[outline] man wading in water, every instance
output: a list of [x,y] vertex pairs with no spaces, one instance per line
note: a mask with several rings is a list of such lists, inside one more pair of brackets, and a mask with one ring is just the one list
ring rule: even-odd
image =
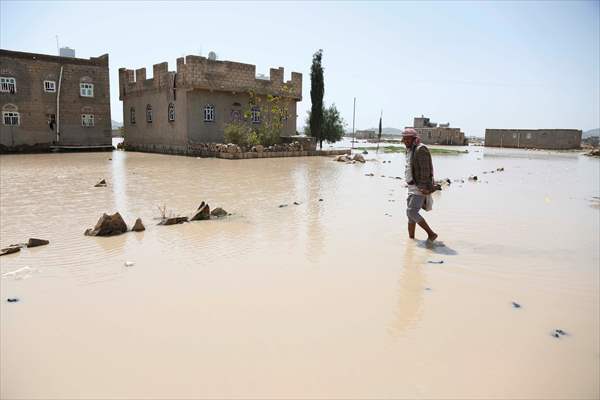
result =
[[408,187],[407,207],[408,227],[409,238],[414,239],[415,235],[416,223],[428,233],[428,241],[432,242],[439,236],[431,229],[425,220],[419,213],[421,208],[429,210],[432,208],[425,203],[432,201],[430,195],[434,190],[433,167],[430,153],[426,146],[421,144],[416,129],[408,128],[402,133],[402,140],[406,147],[406,159],[405,176]]

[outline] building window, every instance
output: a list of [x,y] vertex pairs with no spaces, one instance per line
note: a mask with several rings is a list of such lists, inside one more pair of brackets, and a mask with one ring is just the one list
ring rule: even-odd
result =
[[526,136],[527,139],[531,139],[532,136],[531,133],[527,133]]
[[55,81],[44,80],[44,91],[47,92],[53,93],[56,92],[56,86]]
[[4,92],[13,93],[13,95],[16,91],[16,82],[15,78],[11,77],[0,77],[0,92]]
[[54,114],[47,114],[47,119],[50,130],[54,130],[54,128],[56,124],[56,115]]
[[90,83],[80,83],[80,95],[83,97],[94,97],[94,85]]
[[260,123],[260,108],[258,107],[252,107],[251,112],[251,121],[256,124]]
[[175,121],[175,110],[174,105],[173,103],[169,103],[168,108],[168,119],[170,122]]
[[130,122],[131,124],[135,124],[136,123],[135,114],[135,109],[136,108],[132,107],[130,109]]
[[20,116],[18,112],[3,112],[3,121],[4,125],[15,126],[21,125],[20,124]]
[[148,123],[152,123],[153,118],[152,107],[149,103],[146,107],[146,120]]
[[231,118],[232,122],[240,122],[241,120],[241,114],[239,110],[232,110],[231,113]]
[[81,118],[82,126],[85,127],[93,127],[94,125],[94,115],[92,114],[81,114]]
[[204,109],[204,121],[207,122],[214,122],[215,116],[215,109],[213,105],[206,105]]

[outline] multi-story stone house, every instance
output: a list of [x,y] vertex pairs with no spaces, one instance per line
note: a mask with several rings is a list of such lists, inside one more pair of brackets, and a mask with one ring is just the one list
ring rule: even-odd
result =
[[454,128],[449,126],[449,123],[443,124],[439,124],[432,122],[426,117],[422,116],[414,118],[413,128],[419,133],[422,142],[426,144],[453,145],[463,145],[467,144],[464,134],[459,128]]
[[252,65],[189,55],[177,59],[177,71],[169,71],[167,62],[153,65],[153,77],[147,80],[145,68],[134,70],[119,68],[119,97],[123,102],[123,110],[126,148],[133,150],[182,154],[187,154],[194,144],[223,142],[225,125],[248,117],[253,125],[260,126],[264,111],[257,104],[252,106],[250,92],[263,99],[269,95],[281,96],[287,107],[282,136],[296,135],[297,103],[302,97],[302,74],[291,72],[291,80],[284,82],[284,68],[271,68],[269,77],[256,75],[256,67]]
[[108,54],[95,58],[85,59],[20,52],[0,49],[0,105],[2,116],[0,127],[0,152],[31,151],[46,151],[52,148],[75,149],[111,149],[111,123]]

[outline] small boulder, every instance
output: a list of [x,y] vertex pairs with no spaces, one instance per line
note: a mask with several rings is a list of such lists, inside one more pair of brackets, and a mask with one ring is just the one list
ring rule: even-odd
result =
[[369,173],[365,174],[365,176],[373,177],[375,175],[372,173]]
[[365,160],[362,154],[355,154],[353,158],[353,160],[358,162],[365,163]]
[[473,181],[477,181],[478,179],[479,178],[475,175],[473,176],[469,176],[468,180]]
[[27,245],[28,249],[30,247],[35,247],[49,244],[49,242],[48,240],[33,238],[29,238]]
[[7,298],[7,302],[12,303],[17,302],[20,300],[17,298]]
[[264,146],[262,145],[255,145],[254,148],[255,152],[260,153],[264,152]]
[[210,215],[218,218],[223,217],[228,215],[228,214],[223,208],[219,207],[217,207],[211,211]]
[[504,167],[500,167],[499,169],[498,167],[496,171],[500,172],[504,171]]
[[128,228],[126,224],[120,214],[117,212],[112,215],[104,214],[98,221],[94,228],[87,229],[85,232],[85,235],[90,236],[111,236],[121,234],[126,232]]
[[188,217],[169,217],[171,218],[166,218],[161,221],[158,225],[169,225],[180,224],[186,222],[188,222]]
[[145,227],[142,222],[141,218],[137,218],[132,228],[132,231],[137,232],[144,231],[145,229]]
[[103,179],[97,183],[97,184],[93,186],[96,187],[106,187],[107,185],[106,181],[104,180],[106,179]]
[[0,256],[1,256],[18,252],[20,251],[20,247],[9,247],[0,250]]
[[203,201],[202,201],[198,208],[195,212],[193,216],[191,217],[190,221],[209,220],[210,218],[210,208],[208,204]]

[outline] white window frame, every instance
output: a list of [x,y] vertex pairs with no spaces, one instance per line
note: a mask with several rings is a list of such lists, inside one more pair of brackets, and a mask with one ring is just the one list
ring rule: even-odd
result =
[[83,97],[94,97],[94,85],[95,84],[82,82],[81,84],[80,82],[80,96]]
[[152,123],[153,121],[153,113],[152,106],[148,104],[146,107],[146,122],[148,123]]
[[44,91],[48,93],[55,93],[56,91],[56,82],[51,80],[45,80],[44,83]]
[[[2,114],[2,120],[4,125],[11,126],[19,126],[20,124],[20,116],[19,112],[13,111],[3,111]],[[7,123],[7,118],[8,118],[11,123]],[[15,119],[16,117],[16,123],[14,123]]]
[[256,106],[251,108],[251,122],[255,124],[259,124],[261,123],[260,114],[260,108]]
[[[16,79],[13,77],[0,77],[0,92],[15,93],[16,93]],[[12,91],[11,89],[12,86]]]
[[209,104],[210,105],[206,105],[204,109],[204,122],[214,122],[215,118],[215,108],[213,105]]
[[82,127],[94,127],[94,114],[81,114],[81,119]]
[[170,122],[174,122],[175,120],[175,107],[174,103],[169,103],[168,108],[168,121]]

